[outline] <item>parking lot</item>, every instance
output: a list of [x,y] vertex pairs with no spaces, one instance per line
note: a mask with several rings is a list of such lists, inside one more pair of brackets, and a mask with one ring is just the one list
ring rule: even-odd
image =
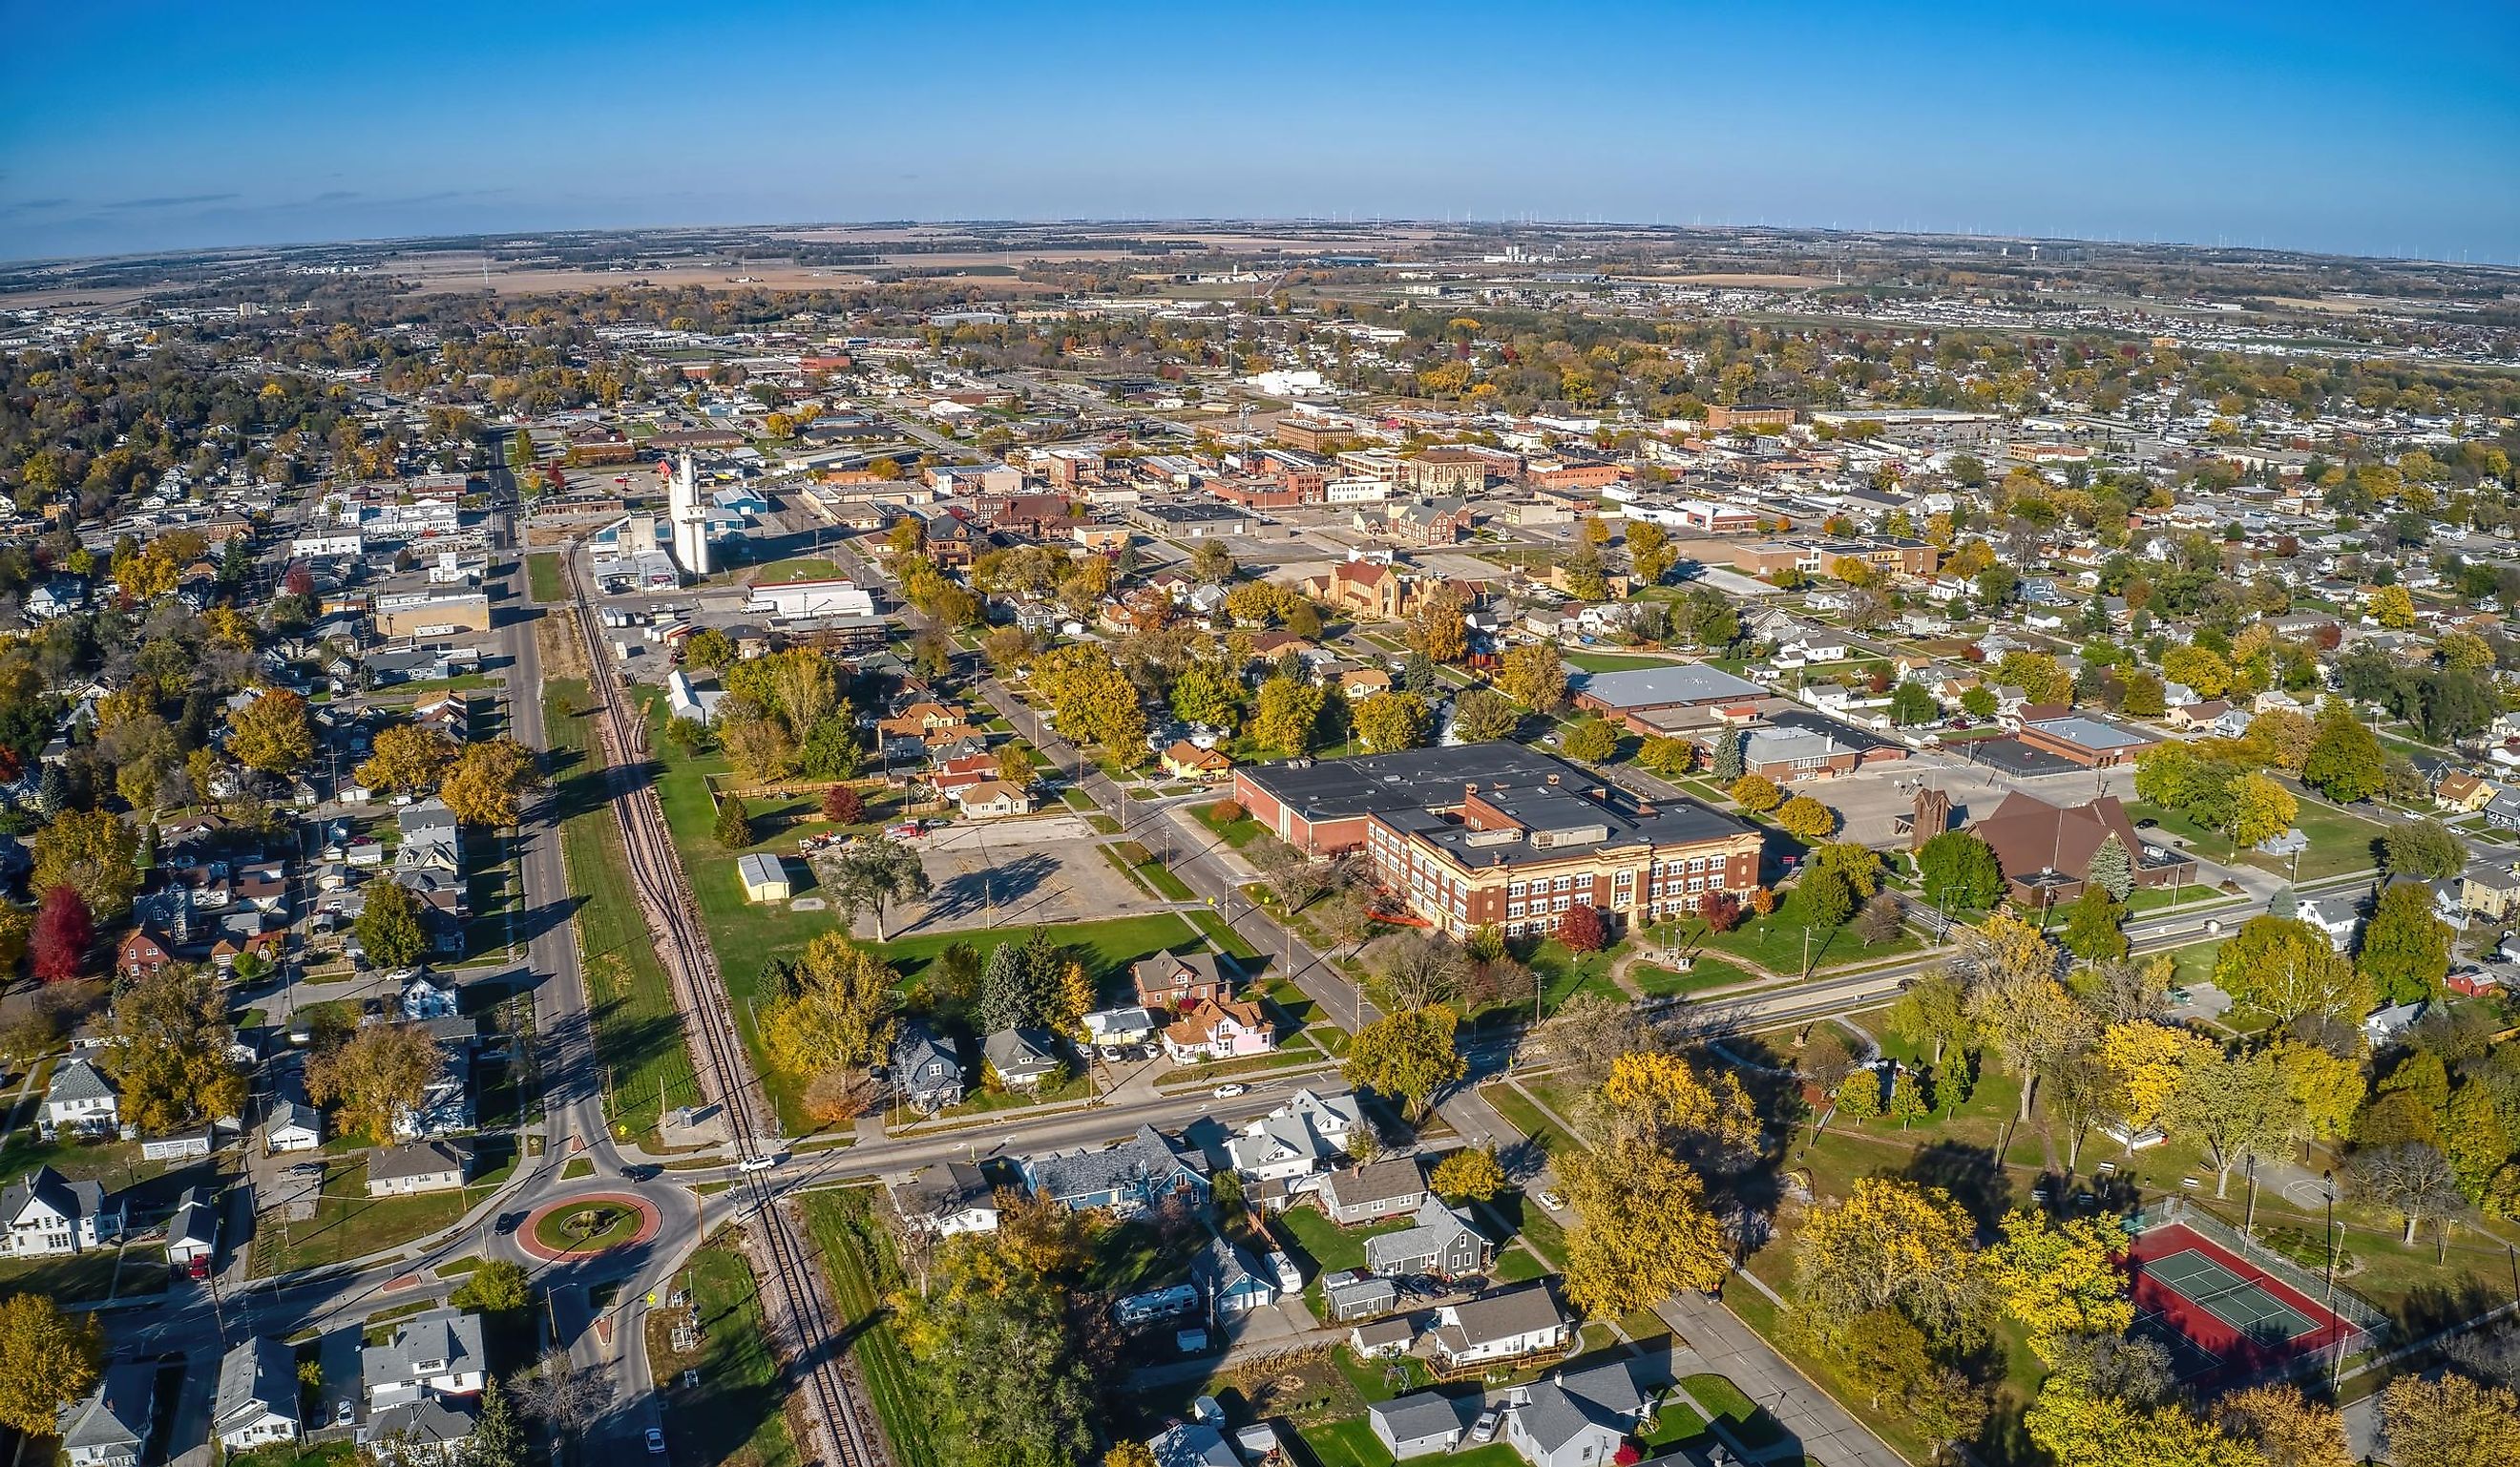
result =
[[911,842],[920,852],[933,889],[923,911],[894,936],[998,926],[1081,921],[1167,910],[1168,905],[1142,891],[1096,848],[1102,839],[1082,816],[1066,814],[1006,821],[953,823]]

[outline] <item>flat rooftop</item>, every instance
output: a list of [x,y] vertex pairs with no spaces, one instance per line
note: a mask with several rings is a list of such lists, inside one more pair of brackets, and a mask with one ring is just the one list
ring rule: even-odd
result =
[[1770,689],[1709,664],[1677,663],[1667,666],[1590,674],[1568,666],[1573,690],[1615,708],[1637,708],[1764,697],[1770,695]]
[[2157,742],[2158,738],[2100,719],[2087,716],[2073,716],[2035,723],[2027,726],[2045,734],[2090,749],[2103,751]]

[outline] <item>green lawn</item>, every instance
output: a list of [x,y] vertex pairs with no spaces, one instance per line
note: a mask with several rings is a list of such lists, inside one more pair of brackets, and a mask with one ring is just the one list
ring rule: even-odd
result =
[[604,774],[587,756],[588,719],[563,715],[562,708],[591,707],[591,694],[583,682],[565,680],[546,685],[545,709],[562,837],[599,1058],[604,1066],[608,1114],[618,1128],[639,1135],[652,1132],[664,1107],[698,1103],[697,1081],[668,976],[655,953],[653,938],[632,893],[618,822],[605,797]]
[[748,578],[748,585],[765,585],[799,580],[832,579],[844,577],[847,573],[837,563],[826,557],[799,556],[779,560],[762,566]]
[[1478,1093],[1506,1120],[1550,1152],[1573,1151],[1578,1144],[1570,1134],[1547,1117],[1530,1098],[1509,1085],[1494,1084],[1482,1088]]
[[1784,1434],[1780,1426],[1726,1377],[1715,1373],[1687,1376],[1679,1383],[1697,1401],[1730,1427],[1744,1446],[1755,1453],[1782,1440]]
[[1246,814],[1229,822],[1219,822],[1214,817],[1219,805],[1233,803],[1229,801],[1220,801],[1215,804],[1198,807],[1197,814],[1201,823],[1221,837],[1230,846],[1239,851],[1268,831],[1264,826]]
[[[676,1279],[676,1286],[689,1290],[700,1336],[694,1349],[672,1350],[673,1327],[685,1317],[679,1311],[653,1311],[648,1315],[649,1349],[654,1386],[668,1394],[671,1406],[665,1413],[669,1441],[683,1461],[737,1464],[741,1467],[792,1467],[799,1457],[783,1411],[780,1365],[769,1345],[755,1276],[732,1233],[724,1233],[694,1254]],[[686,1370],[698,1371],[698,1385],[686,1390],[680,1383]]]
[[260,1222],[251,1246],[251,1275],[260,1277],[339,1263],[423,1238],[451,1225],[490,1189],[485,1186],[409,1196],[372,1198],[367,1195],[368,1157],[363,1154],[326,1159],[326,1177],[314,1219],[291,1223],[269,1214]]
[[2385,832],[2383,825],[2303,795],[2295,823],[2308,839],[2309,847],[2299,858],[2297,876],[2294,860],[2244,849],[2233,856],[2231,843],[2222,831],[2203,828],[2185,815],[2143,802],[2130,802],[2126,807],[2131,819],[2154,821],[2160,830],[2185,838],[2187,849],[2209,860],[2231,864],[2244,864],[2305,883],[2374,868],[2377,865],[2374,844]]
[[1573,650],[1561,654],[1564,662],[1586,673],[1606,673],[1675,665],[1686,660],[1679,657]]
[[0,1293],[29,1292],[43,1294],[60,1303],[102,1301],[112,1289],[117,1269],[117,1254],[111,1250],[94,1250],[64,1257],[0,1260]]
[[1765,917],[1750,916],[1729,933],[1711,933],[1702,921],[1693,918],[1678,926],[1685,944],[1742,958],[1780,976],[1799,976],[1805,969],[1806,956],[1813,972],[1859,962],[1875,961],[1918,950],[1918,940],[1906,930],[1884,942],[1866,946],[1849,927],[1811,927],[1807,935],[1800,889],[1786,891],[1776,911]]
[[1665,997],[1689,994],[1761,980],[1738,965],[1720,958],[1699,956],[1689,971],[1681,972],[1656,964],[1641,962],[1629,968],[1629,977],[1646,997]]
[[1381,1222],[1343,1228],[1319,1210],[1311,1207],[1289,1207],[1280,1218],[1301,1251],[1325,1273],[1365,1267],[1365,1240],[1374,1236],[1403,1230],[1414,1224],[1406,1216]]
[[526,556],[526,565],[529,593],[535,602],[546,605],[558,605],[567,600],[562,577],[561,553],[537,553]]

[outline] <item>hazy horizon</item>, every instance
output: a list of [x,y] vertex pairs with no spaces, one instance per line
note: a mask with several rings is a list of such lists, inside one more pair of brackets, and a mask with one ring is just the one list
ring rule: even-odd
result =
[[989,4],[918,15],[887,7],[450,4],[428,14],[151,1],[130,7],[22,10],[0,76],[0,257],[28,258],[437,236],[856,220],[1521,219],[1785,227],[2151,242],[2520,264],[2520,93],[2501,68],[2457,60],[2520,55],[2520,6],[2446,3],[2398,8],[2385,26],[2334,3],[2226,11],[2123,4],[2098,15],[2027,14],[2005,7],[1608,5],[1569,25],[1492,2],[1353,11],[1299,5],[1252,19],[1102,3],[1055,12]]

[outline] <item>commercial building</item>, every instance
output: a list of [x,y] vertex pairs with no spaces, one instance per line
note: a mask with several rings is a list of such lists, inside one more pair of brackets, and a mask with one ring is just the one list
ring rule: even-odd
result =
[[1316,856],[1364,849],[1380,880],[1436,927],[1457,934],[1494,923],[1509,935],[1548,932],[1575,905],[1654,918],[1696,910],[1711,892],[1746,893],[1758,884],[1761,837],[1752,826],[1691,800],[1651,801],[1556,758],[1511,743],[1487,743],[1326,761],[1300,761],[1237,771],[1237,799],[1280,837]]
[[1136,505],[1124,513],[1127,524],[1163,538],[1190,539],[1250,534],[1257,522],[1253,517],[1223,504],[1193,503],[1155,503]]
[[381,593],[375,600],[374,619],[378,637],[386,638],[449,635],[459,631],[487,632],[491,625],[488,594],[479,590],[429,590]]
[[1706,663],[1675,663],[1665,666],[1586,675],[1579,673],[1571,680],[1572,700],[1578,708],[1597,713],[1641,734],[1658,732],[1649,716],[1679,710],[1759,703],[1773,696],[1768,689]]
[[2132,763],[2138,755],[2165,741],[2160,735],[2097,716],[2080,714],[2023,724],[2017,735],[2022,743],[2089,769],[2104,769]]
[[2126,854],[2135,886],[2167,886],[2196,879],[2194,861],[2167,848],[2142,842],[2116,796],[2102,796],[2076,807],[2059,807],[2022,791],[2008,793],[1992,813],[1967,827],[1994,850],[2015,902],[2026,907],[2072,901],[2081,894],[2095,853],[2112,838]]
[[876,608],[872,594],[847,578],[818,578],[753,586],[746,609],[750,613],[792,619],[829,616],[853,618],[873,616]]

